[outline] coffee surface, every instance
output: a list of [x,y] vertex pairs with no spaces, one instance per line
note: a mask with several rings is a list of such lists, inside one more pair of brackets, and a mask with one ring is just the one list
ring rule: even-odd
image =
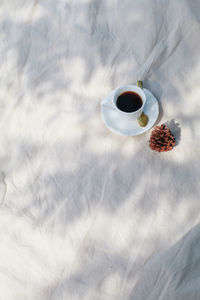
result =
[[118,98],[116,103],[118,108],[123,111],[126,112],[132,112],[136,111],[141,107],[143,103],[141,98],[137,93],[129,91],[122,93]]

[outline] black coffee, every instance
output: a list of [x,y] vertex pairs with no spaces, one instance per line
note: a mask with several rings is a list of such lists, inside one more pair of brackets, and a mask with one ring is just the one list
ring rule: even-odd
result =
[[143,103],[141,98],[137,93],[129,91],[122,93],[118,98],[116,103],[118,108],[123,111],[126,112],[132,112],[136,111],[141,107]]

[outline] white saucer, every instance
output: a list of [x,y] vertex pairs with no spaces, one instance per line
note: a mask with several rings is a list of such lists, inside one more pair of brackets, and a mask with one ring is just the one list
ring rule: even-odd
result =
[[144,112],[148,117],[149,118],[147,126],[143,127],[139,126],[138,122],[130,119],[129,117],[125,116],[124,116],[117,111],[112,102],[112,100],[115,90],[111,91],[108,95],[101,103],[101,113],[102,119],[108,128],[112,131],[118,134],[128,136],[136,136],[141,134],[145,132],[151,128],[155,123],[158,117],[159,111],[158,103],[157,100],[153,94],[148,90],[144,88],[143,90],[146,96],[146,103],[144,107]]

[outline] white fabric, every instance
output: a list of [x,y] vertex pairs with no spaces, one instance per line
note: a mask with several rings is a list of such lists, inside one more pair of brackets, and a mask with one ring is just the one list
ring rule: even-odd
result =
[[[199,64],[200,42],[200,0],[121,0],[0,0],[0,8],[0,172],[0,300],[77,300],[81,300],[199,299],[200,235],[198,224],[200,219],[200,187],[199,183],[200,135],[200,90],[199,86],[200,70]],[[177,145],[172,152],[157,153],[150,150],[148,143],[150,132],[134,138],[118,136],[108,130],[101,120],[100,103],[110,90],[122,84],[134,83],[139,79],[144,80],[144,86],[153,92],[159,100],[161,112],[159,119],[160,124],[168,121],[177,138]]]

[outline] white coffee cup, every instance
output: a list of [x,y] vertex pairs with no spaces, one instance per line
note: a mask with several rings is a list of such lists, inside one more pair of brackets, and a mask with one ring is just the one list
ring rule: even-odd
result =
[[[113,103],[118,112],[125,116],[127,116],[134,120],[137,120],[141,115],[143,111],[145,103],[146,103],[146,96],[142,89],[140,87],[133,85],[123,85],[125,86],[121,86],[115,90],[113,99]],[[138,110],[131,112],[126,112],[119,109],[117,105],[117,100],[120,95],[126,92],[130,92],[128,91],[138,94],[142,101],[142,105]]]

